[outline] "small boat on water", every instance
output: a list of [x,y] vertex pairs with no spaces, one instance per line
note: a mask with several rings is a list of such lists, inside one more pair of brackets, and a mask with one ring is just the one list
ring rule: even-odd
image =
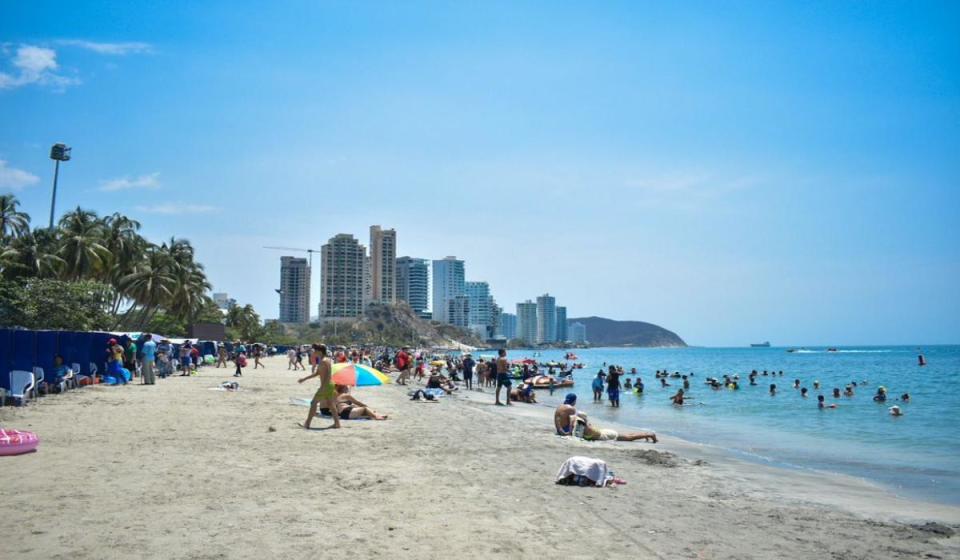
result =
[[561,380],[547,375],[541,375],[531,378],[530,381],[534,388],[549,388],[552,380],[554,388],[561,388],[572,387],[575,382],[571,379],[565,379]]
[[769,341],[764,341],[766,342],[758,343],[751,343],[750,346],[754,348],[769,348],[771,345]]

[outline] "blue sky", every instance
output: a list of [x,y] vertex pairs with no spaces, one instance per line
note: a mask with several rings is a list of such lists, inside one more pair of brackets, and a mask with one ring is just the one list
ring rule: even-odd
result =
[[74,159],[63,168],[58,208],[80,205],[105,213],[121,211],[142,221],[144,233],[157,241],[174,235],[192,240],[217,289],[256,306],[265,317],[276,317],[280,253],[260,249],[263,244],[318,248],[335,233],[353,233],[366,244],[370,223],[397,228],[400,253],[431,259],[453,254],[466,259],[468,280],[487,280],[499,302],[510,310],[516,302],[550,291],[572,316],[595,315],[657,322],[697,345],[738,345],[769,339],[776,344],[957,343],[960,335],[960,11],[955,3],[558,3],[234,2],[102,3],[5,2],[0,9],[0,191],[14,191],[37,222],[46,223],[52,174],[48,145],[63,141],[73,146]]

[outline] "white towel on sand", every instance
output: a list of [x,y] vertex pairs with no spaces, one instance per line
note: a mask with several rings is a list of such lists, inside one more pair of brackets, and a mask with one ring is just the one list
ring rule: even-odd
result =
[[561,466],[557,474],[556,480],[559,481],[571,475],[577,475],[585,477],[595,482],[597,486],[604,486],[607,480],[609,470],[606,463],[601,460],[587,457],[575,456],[567,459]]

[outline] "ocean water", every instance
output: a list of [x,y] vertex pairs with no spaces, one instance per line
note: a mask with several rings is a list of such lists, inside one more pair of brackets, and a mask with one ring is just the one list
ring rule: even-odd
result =
[[[718,446],[743,459],[782,467],[833,472],[861,477],[883,485],[903,496],[960,505],[960,346],[889,346],[885,347],[839,347],[835,353],[819,347],[789,354],[785,348],[703,348],[649,349],[600,348],[575,351],[585,367],[574,374],[578,405],[601,426],[604,420],[653,430],[690,441]],[[591,380],[604,363],[637,369],[646,386],[643,396],[623,391],[620,409],[592,403]],[[668,379],[671,387],[661,388],[653,373],[659,368],[693,375],[688,396],[694,406],[674,407],[669,399],[683,383],[680,379]],[[740,390],[713,390],[704,384],[707,377],[721,378],[725,374],[740,374]],[[784,371],[783,377],[758,377],[756,386],[750,386],[746,375],[752,370]],[[853,380],[859,382],[853,397],[832,398],[833,387],[842,389]],[[546,391],[538,391],[539,400],[555,404],[569,390],[558,390],[552,398]],[[541,351],[538,361],[563,360],[564,351]],[[882,405],[871,400],[880,384],[888,389],[888,401]],[[821,411],[817,406],[818,393],[839,407]],[[806,400],[792,386],[796,378],[810,391]],[[510,359],[532,357],[535,351],[511,350]],[[887,409],[897,403],[905,413],[902,417],[892,417]],[[777,383],[778,395],[769,396],[769,383]],[[919,368],[917,354],[925,355],[928,365]],[[897,400],[902,392],[911,394],[908,404]],[[813,380],[820,380],[821,391],[813,390]]]

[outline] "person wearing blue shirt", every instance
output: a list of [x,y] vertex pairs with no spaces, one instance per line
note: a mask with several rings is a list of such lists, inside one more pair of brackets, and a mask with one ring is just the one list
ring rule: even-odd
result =
[[141,343],[142,361],[142,384],[147,385],[151,385],[155,384],[155,364],[157,348],[157,344],[152,339],[152,334],[145,334]]
[[593,392],[594,402],[602,401],[602,395],[604,387],[604,374],[601,369],[597,374],[592,383],[592,388]]

